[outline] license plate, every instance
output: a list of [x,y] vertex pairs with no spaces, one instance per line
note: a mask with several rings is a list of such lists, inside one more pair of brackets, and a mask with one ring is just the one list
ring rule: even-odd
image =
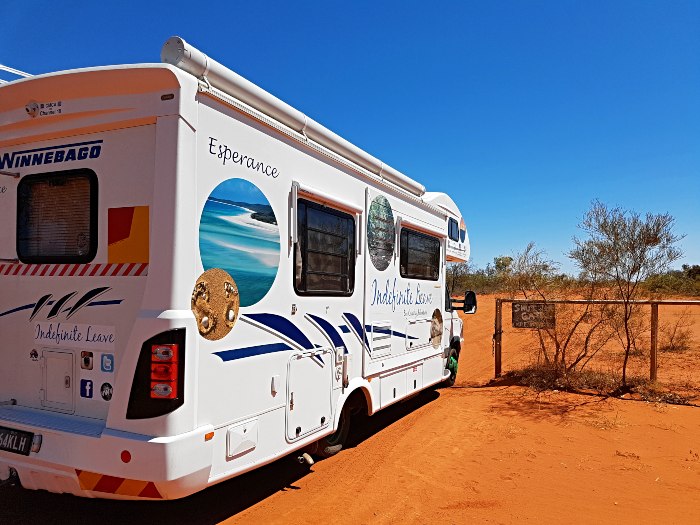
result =
[[28,456],[30,452],[34,435],[33,433],[13,429],[5,427],[0,427],[0,450]]

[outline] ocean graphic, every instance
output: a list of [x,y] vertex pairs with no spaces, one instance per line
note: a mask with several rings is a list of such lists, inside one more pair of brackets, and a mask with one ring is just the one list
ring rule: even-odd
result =
[[272,286],[278,270],[280,251],[279,227],[271,207],[263,195],[257,190],[256,202],[247,202],[243,199],[252,195],[250,189],[240,187],[253,184],[238,178],[236,186],[223,187],[226,181],[217,187],[206,201],[202,214],[199,231],[199,241],[200,253],[204,269],[220,268],[228,272],[236,282],[239,291],[240,307],[253,305],[263,298]]

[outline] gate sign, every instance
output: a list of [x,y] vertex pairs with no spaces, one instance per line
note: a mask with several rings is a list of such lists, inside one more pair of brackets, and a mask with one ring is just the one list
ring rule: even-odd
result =
[[541,302],[539,303],[517,301],[513,301],[512,306],[512,324],[514,328],[525,328],[546,329],[555,327],[555,304]]

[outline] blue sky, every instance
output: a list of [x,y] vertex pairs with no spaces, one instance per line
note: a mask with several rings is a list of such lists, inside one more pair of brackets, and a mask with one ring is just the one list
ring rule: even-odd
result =
[[497,256],[520,251],[532,240],[571,273],[575,269],[565,256],[579,221],[593,199],[641,212],[669,212],[676,218],[677,232],[686,236],[680,245],[687,256],[679,262],[700,265],[700,1],[602,1],[364,2],[134,2],[4,1],[1,6],[0,62],[33,73],[98,65],[159,61],[161,44],[174,33],[377,157],[434,190],[449,192],[464,213],[472,243],[472,260],[481,267]]

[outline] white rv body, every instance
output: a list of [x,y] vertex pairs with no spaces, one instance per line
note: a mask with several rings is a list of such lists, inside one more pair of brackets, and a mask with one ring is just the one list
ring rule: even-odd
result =
[[296,130],[269,107],[290,108],[254,86],[269,99],[258,108],[216,87],[203,71],[203,80],[171,64],[148,64],[68,71],[15,81],[0,88],[0,480],[16,475],[24,487],[113,499],[176,499],[309,446],[337,432],[348,398],[362,399],[370,414],[448,378],[447,355],[462,342],[462,322],[450,305],[445,279],[445,262],[469,259],[469,243],[461,214],[448,195],[424,192],[421,185],[378,161],[297,112],[310,127]]

